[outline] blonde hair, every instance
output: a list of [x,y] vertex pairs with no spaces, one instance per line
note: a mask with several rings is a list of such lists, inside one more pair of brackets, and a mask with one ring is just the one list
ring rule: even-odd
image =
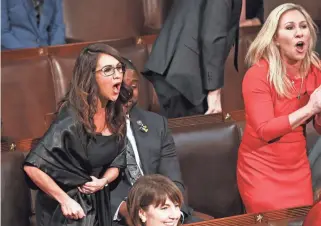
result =
[[290,3],[286,3],[275,8],[269,15],[262,28],[253,42],[250,46],[246,58],[246,62],[248,66],[252,66],[262,59],[265,59],[269,65],[269,70],[268,79],[270,83],[275,89],[279,96],[283,97],[292,98],[291,92],[290,92],[293,86],[290,80],[286,75],[286,69],[281,60],[281,56],[278,48],[273,40],[276,34],[281,16],[286,12],[293,10],[297,10],[305,17],[311,36],[310,45],[301,65],[300,71],[305,77],[312,64],[321,70],[320,62],[317,54],[314,50],[317,38],[316,34],[317,30],[317,27],[310,16],[302,6]]

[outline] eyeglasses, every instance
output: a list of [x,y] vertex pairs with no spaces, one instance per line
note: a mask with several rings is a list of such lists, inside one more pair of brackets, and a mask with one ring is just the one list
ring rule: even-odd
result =
[[111,65],[107,65],[102,68],[101,69],[96,71],[96,72],[100,72],[101,71],[105,77],[111,76],[115,74],[115,70],[116,70],[120,73],[124,74],[126,70],[125,65],[121,64],[119,64],[115,67]]

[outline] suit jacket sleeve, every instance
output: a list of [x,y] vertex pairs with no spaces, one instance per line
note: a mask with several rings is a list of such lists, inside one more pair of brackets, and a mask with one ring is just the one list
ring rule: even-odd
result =
[[62,0],[55,0],[55,10],[53,20],[51,24],[51,29],[49,34],[50,36],[50,45],[54,45],[65,44],[65,27],[63,17],[63,15]]
[[[168,128],[167,121],[163,116],[163,128],[161,136],[161,156],[158,171],[159,174],[166,176],[172,180],[177,186],[181,191],[184,194],[185,189],[183,184],[179,163],[176,152],[175,145],[172,135],[169,129]],[[182,209],[182,210],[186,216],[191,215],[191,213],[190,209],[187,205],[183,204]]]
[[11,30],[10,19],[9,20],[8,10],[9,12],[7,1],[9,0],[1,0],[1,44],[4,48],[9,49],[13,49],[24,48],[24,47],[21,43],[14,35]]
[[224,83],[224,70],[225,60],[227,56],[227,38],[229,21],[231,16],[231,9],[232,5],[230,0],[221,0],[217,1],[209,0],[205,0],[203,6],[203,13],[200,22],[201,23],[200,30],[201,44],[200,48],[201,52],[201,62],[203,70],[203,83],[204,89],[209,91],[218,89],[222,87]]

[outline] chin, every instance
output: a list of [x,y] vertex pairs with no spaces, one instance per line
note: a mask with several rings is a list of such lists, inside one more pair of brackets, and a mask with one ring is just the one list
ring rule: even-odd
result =
[[306,55],[306,54],[302,55],[295,55],[291,57],[288,57],[288,61],[293,63],[296,62],[296,63],[300,61],[304,60],[304,59]]
[[117,96],[113,96],[110,98],[108,99],[113,102],[117,101],[118,97],[118,94]]

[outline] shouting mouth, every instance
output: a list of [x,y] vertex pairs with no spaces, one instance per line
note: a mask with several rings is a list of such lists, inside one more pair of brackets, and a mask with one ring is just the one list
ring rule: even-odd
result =
[[116,95],[117,94],[120,92],[121,84],[119,81],[117,84],[116,82],[113,86],[113,91]]
[[296,43],[295,47],[297,52],[302,53],[303,53],[305,49],[304,46],[305,48],[305,43],[302,41],[300,41]]

